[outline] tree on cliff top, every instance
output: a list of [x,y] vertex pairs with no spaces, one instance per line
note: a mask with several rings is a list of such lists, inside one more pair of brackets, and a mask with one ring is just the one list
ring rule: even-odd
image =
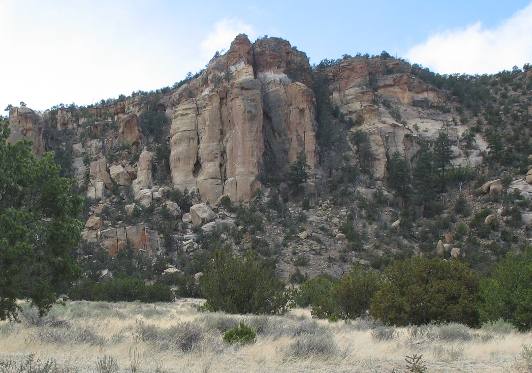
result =
[[9,132],[6,121],[0,118],[0,320],[9,319],[16,319],[19,308],[16,303],[16,299],[29,299],[41,314],[45,313],[56,300],[58,292],[66,288],[77,272],[71,250],[76,247],[79,240],[82,224],[77,218],[81,211],[82,199],[73,193],[71,180],[60,176],[60,167],[54,163],[53,154],[49,153],[38,159],[31,153],[31,144],[25,141],[14,144],[6,143]]

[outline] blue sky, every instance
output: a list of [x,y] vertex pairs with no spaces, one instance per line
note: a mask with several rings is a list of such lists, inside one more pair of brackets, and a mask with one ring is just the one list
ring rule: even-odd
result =
[[248,1],[91,0],[0,0],[0,44],[4,53],[0,60],[0,111],[7,105],[25,101],[29,106],[42,110],[59,103],[87,104],[122,93],[129,94],[134,90],[149,90],[169,85],[183,78],[187,71],[195,72],[205,65],[216,50],[227,48],[235,33],[246,32],[253,38],[266,35],[283,37],[307,53],[313,64],[324,58],[336,58],[345,53],[379,53],[383,50],[430,67],[439,72],[458,72],[479,73],[500,71],[532,60],[532,6],[531,0],[407,1],[343,1],[339,0],[319,1]]

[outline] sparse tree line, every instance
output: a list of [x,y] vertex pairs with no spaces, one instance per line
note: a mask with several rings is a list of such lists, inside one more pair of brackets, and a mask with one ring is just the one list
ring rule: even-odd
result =
[[477,328],[481,323],[503,319],[513,324],[520,330],[529,330],[532,326],[532,293],[530,287],[532,280],[532,248],[529,247],[524,253],[509,255],[497,264],[489,276],[482,276],[458,260],[429,259],[422,257],[414,257],[394,262],[381,272],[356,266],[338,280],[328,276],[320,276],[306,281],[297,289],[287,288],[276,278],[273,268],[251,254],[241,258],[224,251],[217,251],[211,260],[205,274],[200,281],[202,294],[207,300],[206,309],[234,313],[258,313],[279,314],[294,306],[310,307],[314,317],[336,320],[369,316],[386,324],[400,326],[434,323],[459,322]]

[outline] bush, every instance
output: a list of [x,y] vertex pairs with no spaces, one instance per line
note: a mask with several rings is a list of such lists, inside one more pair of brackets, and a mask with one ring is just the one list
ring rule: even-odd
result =
[[140,124],[141,130],[144,136],[153,137],[156,142],[160,142],[162,138],[165,131],[165,127],[167,127],[170,119],[166,116],[164,112],[152,111],[147,111],[140,115]]
[[339,313],[339,317],[346,319],[353,319],[364,315],[370,306],[371,300],[378,289],[380,282],[380,278],[379,274],[373,271],[364,270],[361,266],[355,266],[347,275],[343,276],[333,289],[333,296],[338,305]]
[[190,352],[196,350],[204,340],[204,330],[196,324],[189,322],[181,322],[169,328],[159,328],[153,325],[146,325],[142,323],[138,324],[136,330],[136,334],[141,341],[150,343],[162,350],[175,349],[185,352]]
[[363,269],[361,266],[355,266],[350,272],[337,281],[325,276],[317,277],[304,283],[301,287],[296,297],[296,303],[301,306],[311,306],[311,312],[314,317],[333,319],[354,319],[364,315],[369,308],[373,296],[379,287],[380,277],[376,272]]
[[302,358],[318,357],[327,358],[332,356],[338,353],[338,348],[331,333],[323,333],[315,335],[300,335],[288,348],[287,354],[291,357]]
[[287,294],[284,290],[284,284],[277,279],[272,265],[257,258],[253,253],[249,253],[243,258],[237,257],[226,251],[216,250],[200,281],[201,294],[207,299],[206,308],[213,311],[221,310],[230,313],[245,314],[249,313],[264,314],[276,314],[285,312],[287,308]]
[[306,281],[303,283],[297,292],[295,297],[295,301],[298,306],[303,307],[312,306],[312,315],[321,318],[328,318],[334,314],[335,304],[330,295],[332,291],[335,281],[332,277],[326,275],[322,275]]
[[524,253],[519,255],[509,255],[497,264],[491,277],[482,280],[480,290],[480,317],[483,322],[494,321],[502,319],[510,322],[520,330],[528,330],[532,328],[532,293],[530,284],[532,284],[532,247],[528,247]]
[[256,335],[255,331],[248,326],[241,322],[239,325],[225,332],[223,336],[224,341],[230,344],[236,344],[234,343],[245,344],[252,343],[255,341]]
[[170,302],[174,300],[174,296],[168,285],[158,283],[151,285],[147,285],[140,279],[132,277],[121,277],[111,279],[100,283],[89,280],[83,281],[72,288],[69,295],[71,299],[76,300],[103,301],[115,302],[120,301],[139,301],[148,303],[159,302]]
[[385,270],[383,281],[371,302],[370,312],[372,316],[386,323],[401,326],[412,324],[419,325],[434,322],[458,322],[473,326],[478,325],[477,299],[478,295],[478,279],[475,273],[464,264],[456,260],[448,261],[437,259],[428,259],[421,257],[414,257],[409,259],[395,262]]

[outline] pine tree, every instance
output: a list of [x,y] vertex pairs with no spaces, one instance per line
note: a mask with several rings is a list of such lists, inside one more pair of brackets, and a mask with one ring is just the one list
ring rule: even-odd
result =
[[445,181],[446,171],[448,167],[451,163],[452,156],[451,143],[448,135],[445,131],[440,131],[438,136],[434,144],[434,163],[435,167],[439,170],[441,187],[442,191],[445,189]]
[[309,167],[306,161],[306,157],[303,151],[298,156],[297,160],[290,165],[288,173],[288,183],[293,194],[297,195],[301,193],[303,184],[307,182],[309,176],[308,169]]
[[436,194],[435,185],[435,180],[433,160],[434,157],[432,152],[428,146],[425,143],[421,148],[418,154],[418,158],[413,171],[413,184],[415,192],[415,199],[416,203],[423,205],[433,200]]
[[411,184],[410,172],[408,164],[405,158],[396,151],[392,156],[388,163],[388,182],[391,188],[397,191],[398,194],[402,197],[404,201],[408,200],[411,190]]

